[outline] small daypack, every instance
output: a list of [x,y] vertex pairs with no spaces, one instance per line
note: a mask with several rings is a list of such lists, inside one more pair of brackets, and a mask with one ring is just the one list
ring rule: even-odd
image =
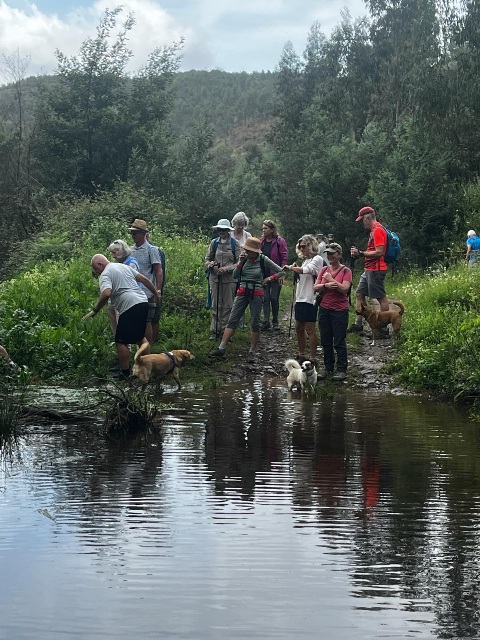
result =
[[399,237],[397,233],[389,229],[383,225],[381,225],[386,232],[387,238],[387,243],[386,250],[384,255],[384,259],[386,264],[390,264],[396,261],[399,255],[401,246]]

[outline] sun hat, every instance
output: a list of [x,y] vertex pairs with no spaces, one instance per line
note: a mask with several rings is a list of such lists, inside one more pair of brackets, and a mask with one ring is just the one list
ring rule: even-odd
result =
[[261,253],[261,241],[257,238],[253,237],[249,237],[241,247],[246,251],[253,251],[259,253]]
[[342,248],[340,244],[336,243],[332,242],[334,243],[330,243],[325,249],[325,252],[330,253],[338,252],[338,253],[342,254]]
[[469,238],[472,237],[476,235],[476,232],[473,230],[469,230],[467,234],[468,239]]
[[375,213],[375,211],[372,207],[368,206],[361,208],[358,213],[358,216],[355,221],[357,222],[362,220],[364,216],[370,214]]
[[232,231],[233,229],[230,224],[230,221],[227,219],[220,219],[217,224],[212,227],[216,229],[227,230]]
[[147,227],[147,223],[144,220],[140,219],[135,219],[129,229],[129,231],[139,231],[145,233],[149,233],[149,231]]

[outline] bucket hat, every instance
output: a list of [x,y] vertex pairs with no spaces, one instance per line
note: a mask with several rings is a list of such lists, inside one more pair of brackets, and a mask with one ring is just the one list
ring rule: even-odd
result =
[[242,248],[246,251],[252,251],[257,253],[261,253],[261,241],[257,238],[253,237],[249,237],[242,246]]
[[220,219],[216,225],[215,224],[213,228],[217,229],[226,230],[232,231],[233,229],[230,224],[230,221],[227,219]]
[[149,233],[149,231],[147,227],[147,223],[144,220],[140,219],[135,219],[131,225],[129,229],[129,231],[139,231],[145,233]]

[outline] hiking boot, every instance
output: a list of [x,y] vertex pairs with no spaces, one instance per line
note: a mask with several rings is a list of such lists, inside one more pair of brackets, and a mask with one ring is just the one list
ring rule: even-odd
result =
[[331,378],[333,374],[333,371],[322,370],[318,372],[317,377],[318,380],[323,380]]
[[261,326],[261,331],[270,331],[271,329],[271,325],[269,321],[264,321],[262,325]]
[[117,370],[117,372],[112,375],[113,378],[117,380],[127,380],[130,376],[130,369],[129,371]]
[[347,333],[356,333],[364,335],[363,334],[363,327],[362,325],[358,325],[355,323],[349,326],[347,330]]
[[338,371],[332,376],[332,380],[335,381],[342,381],[346,379],[347,377],[347,376],[346,372],[342,371]]
[[273,331],[280,331],[279,323],[274,321],[272,324],[272,327]]
[[226,354],[225,353],[225,349],[221,349],[219,347],[212,349],[208,354],[209,357],[218,358],[224,358]]

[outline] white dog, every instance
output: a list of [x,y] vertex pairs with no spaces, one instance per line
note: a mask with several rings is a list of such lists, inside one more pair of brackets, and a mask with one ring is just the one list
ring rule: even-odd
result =
[[309,384],[313,386],[317,384],[317,372],[313,362],[306,360],[300,365],[295,359],[288,359],[285,363],[284,367],[288,370],[287,383],[289,391],[292,391],[294,387],[301,391],[303,391],[306,384]]

